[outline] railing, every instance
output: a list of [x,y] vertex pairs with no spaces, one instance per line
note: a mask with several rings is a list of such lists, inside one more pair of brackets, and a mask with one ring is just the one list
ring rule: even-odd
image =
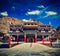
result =
[[32,30],[22,30],[24,31],[20,30],[22,31],[9,31],[9,33],[14,33],[25,32],[34,32],[45,33],[45,34],[48,33],[52,33],[52,31],[47,31],[49,32],[44,31]]

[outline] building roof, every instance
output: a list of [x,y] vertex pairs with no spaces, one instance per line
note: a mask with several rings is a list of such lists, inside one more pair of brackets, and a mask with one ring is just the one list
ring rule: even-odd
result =
[[39,21],[33,20],[34,19],[29,19],[29,20],[22,22],[24,23],[28,23],[26,24],[30,23],[34,23],[35,24],[36,23],[38,25],[42,25],[44,24]]

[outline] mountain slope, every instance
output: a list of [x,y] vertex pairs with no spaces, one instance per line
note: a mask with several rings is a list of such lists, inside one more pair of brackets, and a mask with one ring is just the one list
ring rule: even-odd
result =
[[16,18],[6,17],[2,17],[4,18],[0,18],[0,32],[7,33],[9,29],[10,25],[19,25],[23,22],[22,21]]

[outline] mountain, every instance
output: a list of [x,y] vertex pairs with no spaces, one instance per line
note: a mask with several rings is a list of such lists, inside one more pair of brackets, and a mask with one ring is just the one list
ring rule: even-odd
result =
[[0,18],[0,32],[5,33],[7,33],[9,30],[10,25],[20,25],[23,21],[20,20],[16,18],[8,17],[2,17],[4,18]]

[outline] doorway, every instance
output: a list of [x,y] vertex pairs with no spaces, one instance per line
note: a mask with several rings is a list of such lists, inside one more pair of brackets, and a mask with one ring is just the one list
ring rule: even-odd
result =
[[30,43],[35,42],[35,38],[33,38],[29,37],[28,39],[27,37],[27,42],[32,42]]
[[26,37],[26,42],[35,42],[35,35],[33,34],[28,34],[26,35],[27,39]]

